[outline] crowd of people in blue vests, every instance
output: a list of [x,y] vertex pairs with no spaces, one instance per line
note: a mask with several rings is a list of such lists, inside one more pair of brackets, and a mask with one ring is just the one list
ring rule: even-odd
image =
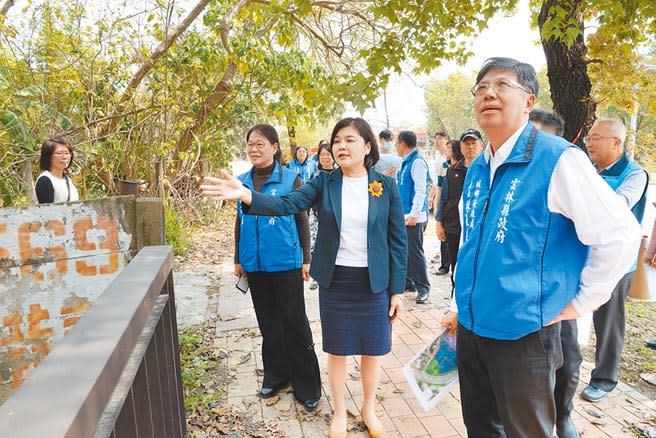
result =
[[563,120],[557,115],[534,107],[539,90],[536,73],[531,65],[509,58],[489,58],[482,66],[471,90],[476,121],[481,130],[469,129],[452,139],[446,132],[435,133],[435,172],[417,147],[417,135],[411,131],[381,131],[377,136],[362,118],[344,118],[335,125],[328,141],[322,142],[314,158],[305,147],[298,147],[289,165],[282,165],[280,139],[273,125],[255,124],[246,135],[246,153],[253,169],[235,177],[223,170],[220,177],[207,177],[200,191],[208,197],[236,201],[234,273],[247,280],[263,341],[264,378],[258,395],[264,399],[291,385],[295,396],[309,412],[316,409],[322,396],[319,367],[305,308],[303,280],[312,281],[319,294],[323,352],[327,352],[327,369],[334,413],[327,432],[330,437],[347,437],[345,394],[347,356],[361,355],[360,370],[364,399],[360,412],[371,437],[387,436],[376,414],[376,395],[382,358],[391,351],[393,326],[403,309],[402,294],[414,293],[417,305],[427,303],[431,289],[422,241],[431,214],[441,243],[438,275],[452,274],[452,307],[442,321],[443,328],[456,335],[461,407],[469,437],[552,437],[575,437],[579,435],[571,417],[581,361],[576,320],[592,312],[597,341],[595,367],[581,397],[594,403],[605,398],[618,384],[617,370],[624,340],[624,304],[636,267],[649,175],[625,154],[626,127],[616,119],[597,120],[584,139],[587,152],[563,138]]

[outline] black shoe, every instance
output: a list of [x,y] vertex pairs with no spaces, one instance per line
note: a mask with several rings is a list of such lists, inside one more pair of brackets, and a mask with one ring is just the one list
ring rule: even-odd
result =
[[429,296],[429,292],[427,291],[425,292],[421,292],[417,294],[416,301],[417,304],[423,304],[428,300]]
[[320,398],[316,398],[318,399],[313,399],[302,401],[301,402],[301,403],[308,412],[312,412],[312,411],[316,410],[319,404]]
[[558,419],[556,423],[556,430],[558,438],[579,438],[580,436],[576,427],[570,416]]
[[595,387],[589,384],[581,393],[581,397],[586,400],[591,402],[595,402],[599,401],[609,394],[610,391],[606,391]]
[[445,275],[449,273],[449,269],[445,267],[441,267],[434,273],[437,275]]
[[646,346],[651,349],[655,349],[656,351],[656,339],[654,339],[645,342]]
[[290,385],[290,381],[285,381],[273,387],[262,387],[260,391],[256,394],[261,398],[270,398],[274,396],[281,390],[286,388]]

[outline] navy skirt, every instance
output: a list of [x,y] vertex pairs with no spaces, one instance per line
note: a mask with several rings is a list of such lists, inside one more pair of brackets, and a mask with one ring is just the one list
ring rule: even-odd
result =
[[323,342],[323,351],[335,355],[362,355],[379,356],[387,354],[391,349],[391,324],[389,318],[389,296],[386,290],[376,294],[372,293],[369,280],[368,267],[355,267],[335,266],[332,282],[329,288],[320,287],[320,313]]

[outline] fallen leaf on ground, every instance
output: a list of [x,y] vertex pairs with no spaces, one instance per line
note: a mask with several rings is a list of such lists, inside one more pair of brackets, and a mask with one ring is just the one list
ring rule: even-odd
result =
[[239,361],[235,361],[234,364],[235,365],[241,365],[247,362],[251,359],[252,354],[253,353],[249,352],[241,356]]
[[229,407],[223,406],[221,407],[216,407],[211,410],[212,412],[213,413],[220,416],[225,415],[226,413],[231,411],[231,408]]
[[400,388],[396,388],[393,392],[394,393],[402,394],[404,393],[404,389]]
[[586,408],[585,411],[590,415],[597,418],[602,418],[602,415],[594,409]]
[[272,397],[267,399],[266,399],[265,403],[267,406],[271,406],[275,404],[280,400],[280,396],[276,395]]

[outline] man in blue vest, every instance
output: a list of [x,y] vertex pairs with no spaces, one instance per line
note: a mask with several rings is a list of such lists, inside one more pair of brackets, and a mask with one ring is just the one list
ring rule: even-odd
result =
[[406,290],[417,290],[416,303],[422,304],[426,302],[429,296],[430,284],[428,279],[426,261],[423,246],[423,235],[426,227],[428,216],[428,201],[429,177],[428,166],[424,158],[416,148],[417,140],[415,133],[410,131],[402,131],[397,135],[396,148],[399,156],[403,158],[398,175],[398,186],[404,210],[408,243],[408,255],[406,285]]
[[[648,175],[637,163],[630,161],[624,152],[624,144],[626,136],[626,128],[621,121],[613,119],[598,120],[584,139],[590,158],[601,176],[631,210],[638,222],[642,221],[646,203],[646,195],[648,183]],[[599,401],[615,388],[618,382],[617,369],[624,342],[625,326],[625,300],[630,289],[636,266],[635,262],[638,254],[637,250],[631,257],[633,264],[613,289],[610,300],[598,309],[593,316],[596,338],[595,367],[591,375],[590,383],[581,393],[582,398],[592,402]]]
[[586,155],[574,145],[558,137],[538,131],[527,119],[538,94],[537,76],[532,66],[509,58],[490,58],[483,64],[472,91],[476,119],[489,141],[487,148],[468,168],[461,203],[462,242],[456,267],[454,300],[451,313],[443,319],[443,326],[457,332],[457,349],[463,419],[470,437],[552,437],[556,416],[554,396],[556,370],[562,366],[562,351],[560,337],[561,321],[577,318],[580,314],[594,310],[608,300],[611,289],[628,269],[640,240],[640,227],[630,211],[597,174]]

